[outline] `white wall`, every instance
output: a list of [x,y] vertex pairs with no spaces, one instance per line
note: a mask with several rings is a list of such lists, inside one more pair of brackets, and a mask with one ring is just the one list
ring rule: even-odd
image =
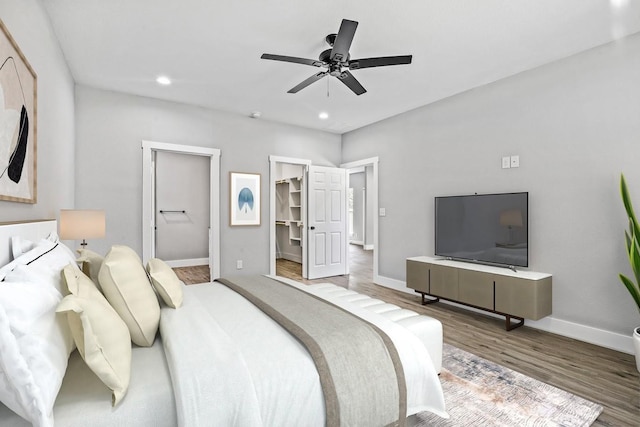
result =
[[[308,159],[319,165],[336,165],[340,163],[341,147],[341,136],[197,107],[101,90],[79,85],[76,89],[77,178],[76,187],[76,205],[88,208],[102,208],[106,210],[107,224],[107,238],[90,243],[94,250],[105,253],[112,244],[127,244],[141,254],[142,176],[142,140],[218,148],[221,149],[221,275],[237,274],[236,260],[243,260],[244,268],[240,273],[264,273],[269,271],[269,184],[269,154]],[[260,227],[229,227],[229,171],[260,173],[262,194],[261,223]]]
[[38,0],[0,0],[0,17],[37,75],[37,204],[29,204],[0,201],[0,221],[12,221],[29,219],[58,218],[60,208],[72,208],[74,204],[74,83],[51,27],[48,17]]
[[[619,173],[625,173],[638,209],[640,204],[640,34],[450,98],[343,135],[343,162],[379,155],[380,207],[386,208],[386,217],[379,218],[380,275],[399,281],[405,281],[405,257],[434,253],[434,196],[515,191],[528,191],[530,207],[530,270],[553,273],[553,319],[547,321],[571,322],[629,336],[633,327],[640,324],[637,308],[618,278],[618,272],[630,273],[624,249],[625,216],[619,193]],[[501,169],[501,156],[520,155],[520,169]]]

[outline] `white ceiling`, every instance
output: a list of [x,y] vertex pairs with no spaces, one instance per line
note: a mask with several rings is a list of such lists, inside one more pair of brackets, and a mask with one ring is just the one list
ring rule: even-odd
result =
[[[262,112],[262,119],[281,122],[338,133],[343,133],[441,99],[577,53],[640,31],[640,1],[635,0],[366,0],[177,0],[43,0],[74,78],[80,84],[249,115],[253,110]],[[329,47],[324,40],[327,34],[337,32],[343,18],[359,21],[350,52],[352,58],[413,54],[413,64],[352,71],[368,92],[358,97],[334,77],[324,78],[296,94],[288,94],[287,90],[320,70],[315,67],[260,59],[262,52],[316,59],[320,52]],[[154,80],[159,74],[173,78],[172,86],[161,87]],[[319,111],[328,111],[329,120],[318,120]]]

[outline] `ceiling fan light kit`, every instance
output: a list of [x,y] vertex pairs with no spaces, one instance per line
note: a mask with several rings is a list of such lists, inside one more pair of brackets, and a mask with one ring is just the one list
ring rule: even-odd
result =
[[326,70],[317,73],[290,89],[287,93],[296,93],[315,82],[328,75],[336,77],[358,96],[367,91],[349,71],[365,68],[410,64],[412,60],[412,55],[367,58],[351,60],[349,50],[359,22],[343,19],[338,33],[326,35],[325,41],[332,47],[320,53],[318,60],[271,54],[263,54],[260,58],[326,68]]

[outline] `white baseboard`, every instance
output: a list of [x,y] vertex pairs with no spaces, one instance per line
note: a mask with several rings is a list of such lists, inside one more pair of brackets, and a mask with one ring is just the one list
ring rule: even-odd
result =
[[185,267],[205,265],[209,264],[209,258],[197,258],[195,259],[172,260],[165,260],[166,264],[173,268]]
[[[537,321],[529,320],[525,320],[525,325],[537,329],[553,333],[611,349],[629,354],[635,354],[632,336],[632,332],[626,335],[568,321],[549,316]],[[412,295],[420,295],[412,289],[406,287],[406,283],[402,281],[378,275],[374,277],[374,283]],[[448,304],[487,315],[494,315],[488,312],[448,301],[441,300],[442,303]],[[503,316],[495,315],[498,318]]]

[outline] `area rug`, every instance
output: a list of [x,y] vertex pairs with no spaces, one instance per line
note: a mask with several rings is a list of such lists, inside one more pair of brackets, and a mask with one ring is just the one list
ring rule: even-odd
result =
[[444,344],[443,355],[443,368],[440,375],[448,412],[452,418],[446,420],[427,412],[419,413],[414,420],[416,426],[509,426],[590,426],[603,410],[602,406],[479,357],[450,345]]

